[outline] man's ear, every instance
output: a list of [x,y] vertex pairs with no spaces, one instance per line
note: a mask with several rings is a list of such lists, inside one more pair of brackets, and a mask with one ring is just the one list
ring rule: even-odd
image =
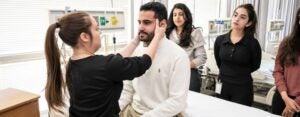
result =
[[159,26],[166,25],[167,25],[167,23],[166,19],[163,19],[163,20],[159,22]]
[[252,22],[248,22],[246,25],[246,27],[248,27],[252,25]]
[[86,42],[90,41],[90,37],[87,33],[83,32],[80,34],[80,40],[84,42]]

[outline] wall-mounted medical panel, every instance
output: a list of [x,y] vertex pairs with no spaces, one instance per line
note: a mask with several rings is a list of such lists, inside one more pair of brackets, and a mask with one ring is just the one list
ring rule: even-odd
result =
[[218,28],[216,22],[213,20],[209,20],[209,27],[208,25],[209,29],[208,33],[209,31],[209,34],[217,34],[218,32]]
[[210,20],[209,19],[208,26],[209,24],[208,28],[209,26],[209,31],[208,31],[210,35],[212,35],[226,33],[229,31],[230,31],[231,27],[231,22],[230,18],[216,18],[218,19]]
[[231,19],[226,18],[228,19],[223,19],[223,23],[222,32],[225,33],[229,32],[231,29]]
[[271,32],[278,31],[282,31],[284,27],[284,22],[285,24],[284,20],[278,19],[274,19],[276,20],[268,20],[267,25],[267,31]]
[[[89,13],[94,17],[98,24],[100,28],[100,29],[104,30],[119,29],[125,29],[125,16],[124,11],[114,10],[102,10],[97,11],[95,10],[91,11],[87,10],[82,10]],[[49,18],[50,24],[58,21],[60,17],[64,14],[65,14],[66,10],[50,10],[49,13]]]

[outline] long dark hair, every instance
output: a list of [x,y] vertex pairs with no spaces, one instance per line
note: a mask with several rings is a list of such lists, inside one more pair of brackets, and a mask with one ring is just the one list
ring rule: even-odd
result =
[[296,65],[298,64],[297,59],[298,56],[299,58],[300,46],[299,48],[300,42],[300,32],[299,25],[300,17],[299,19],[300,12],[300,8],[299,8],[296,15],[295,20],[292,31],[289,36],[285,37],[287,38],[282,41],[284,41],[283,44],[282,48],[278,48],[284,51],[279,55],[279,60],[281,65],[283,66]]
[[193,24],[192,15],[189,9],[186,5],[181,3],[176,3],[178,4],[175,4],[169,16],[168,22],[168,26],[166,30],[166,34],[167,38],[169,38],[172,31],[177,26],[174,24],[173,17],[173,13],[174,9],[180,9],[184,12],[185,20],[184,26],[182,31],[180,35],[180,40],[179,45],[182,47],[188,47],[193,45],[191,38],[191,34],[194,28],[192,22]]
[[257,21],[257,16],[255,12],[254,8],[252,4],[241,4],[243,5],[239,5],[234,11],[235,12],[238,8],[242,8],[246,9],[248,14],[249,20],[248,22],[252,22],[252,24],[250,26],[246,27],[245,26],[244,32],[247,33],[248,33],[253,36],[256,37],[256,33]]
[[[51,109],[49,108],[55,109],[53,110],[63,113],[57,108],[65,105],[63,95],[65,91],[66,84],[64,81],[62,72],[61,67],[60,53],[57,42],[57,38],[55,36],[56,28],[60,28],[58,34],[62,41],[73,48],[77,45],[79,37],[82,32],[84,32],[90,35],[91,37],[91,33],[90,29],[91,25],[90,15],[84,12],[74,12],[65,15],[56,23],[50,25],[48,28],[45,41],[45,54],[47,66],[47,82],[45,88],[45,97],[48,104],[48,108]],[[66,76],[66,81],[68,81],[68,79]],[[68,69],[67,72],[68,74]]]

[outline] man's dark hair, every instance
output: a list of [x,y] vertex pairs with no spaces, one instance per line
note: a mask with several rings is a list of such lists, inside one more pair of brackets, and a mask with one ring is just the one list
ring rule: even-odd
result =
[[148,10],[154,11],[155,15],[154,17],[159,19],[159,21],[162,21],[163,19],[167,20],[167,12],[166,8],[162,3],[158,2],[149,2],[145,4],[140,7],[140,11],[150,11]]

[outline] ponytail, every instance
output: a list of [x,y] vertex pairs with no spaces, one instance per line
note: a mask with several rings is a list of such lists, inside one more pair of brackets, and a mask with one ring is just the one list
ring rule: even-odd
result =
[[45,89],[45,97],[48,104],[48,108],[58,112],[63,113],[63,112],[59,110],[59,107],[65,106],[64,99],[64,94],[66,94],[66,85],[71,75],[69,71],[68,72],[69,64],[65,67],[67,67],[66,72],[66,83],[63,78],[63,74],[61,69],[60,56],[60,52],[57,44],[57,40],[55,36],[55,32],[56,28],[60,29],[58,34],[62,41],[73,48],[77,45],[79,36],[80,37],[81,32],[85,32],[87,33],[91,36],[92,34],[90,28],[92,24],[89,13],[83,12],[77,11],[79,12],[74,12],[66,14],[60,18],[59,22],[50,25],[47,31],[45,43],[45,53],[47,68],[47,81]]
[[47,81],[45,89],[45,97],[48,104],[48,108],[50,109],[50,108],[61,113],[64,113],[57,108],[62,106],[66,105],[65,104],[63,100],[63,94],[65,91],[65,82],[64,82],[61,68],[60,59],[60,54],[59,49],[57,44],[57,40],[55,36],[55,32],[56,28],[60,27],[59,23],[54,23],[49,26],[47,31],[45,43],[45,54],[47,65]]

